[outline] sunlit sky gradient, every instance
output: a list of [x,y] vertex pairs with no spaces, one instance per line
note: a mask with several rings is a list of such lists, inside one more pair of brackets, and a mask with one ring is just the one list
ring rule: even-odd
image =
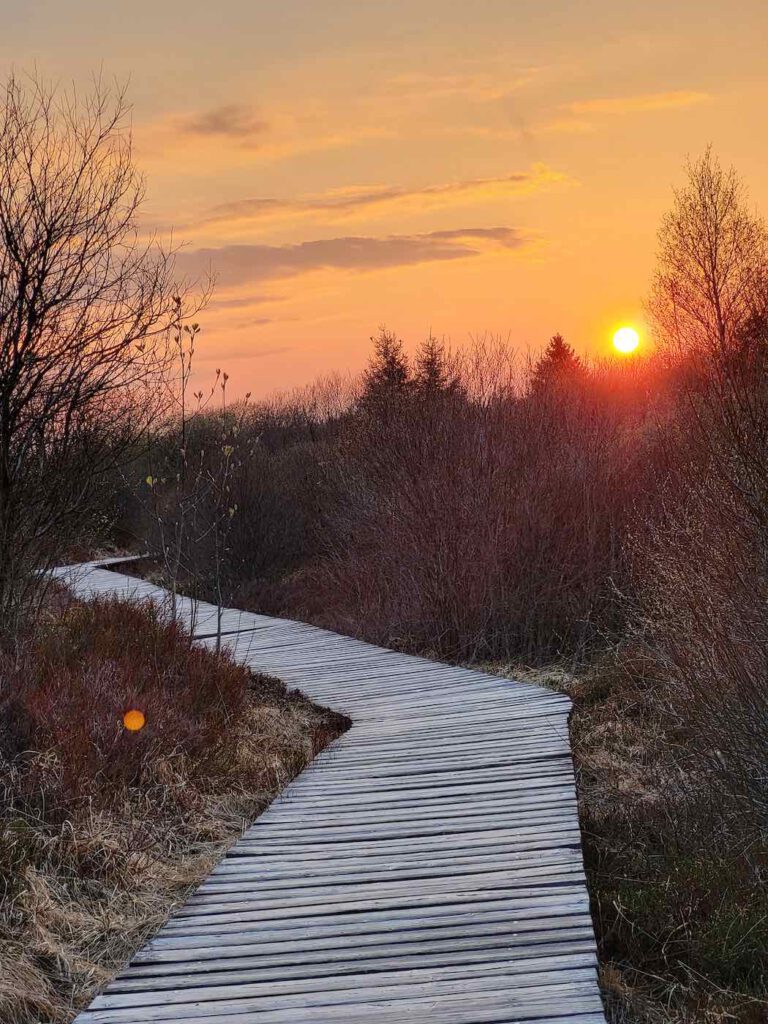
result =
[[606,352],[618,324],[642,325],[642,303],[652,271],[657,224],[682,176],[683,159],[711,142],[725,163],[734,163],[750,185],[755,204],[768,212],[768,78],[765,61],[768,19],[766,0],[571,0],[380,0],[376,4],[349,0],[185,0],[68,0],[1,0],[0,56],[5,70],[37,67],[47,77],[85,82],[94,70],[130,81],[137,160],[148,176],[147,222],[187,243],[181,262],[193,275],[210,264],[219,279],[214,299],[202,318],[201,369],[226,368],[238,390],[259,393],[306,383],[318,374],[364,365],[371,335],[385,323],[413,346],[430,331],[460,344],[483,331],[509,336],[521,349],[534,351],[558,330],[582,352]]

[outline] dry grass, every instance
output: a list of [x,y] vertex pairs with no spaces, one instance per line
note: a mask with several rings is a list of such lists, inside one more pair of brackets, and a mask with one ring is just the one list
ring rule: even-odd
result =
[[[284,689],[278,681],[252,676],[227,658],[193,647],[182,633],[159,622],[151,613],[115,602],[58,612],[26,650],[0,664],[0,690],[5,696],[0,764],[0,906],[0,1020],[5,1024],[65,1024],[80,1010],[210,870],[225,849],[312,757],[347,726],[345,720]],[[111,678],[118,695],[126,663],[139,675],[154,658],[156,672],[143,675],[145,707],[150,697],[170,702],[180,727],[173,733],[174,715],[167,710],[162,730],[153,730],[151,716],[143,732],[130,736],[115,727],[115,701],[83,703],[80,699],[89,680]],[[68,704],[39,665],[58,666],[68,662],[74,636],[80,636],[81,693]],[[201,680],[229,679],[226,723],[202,704],[195,707],[184,691]],[[22,680],[27,668],[24,732],[30,741],[20,750],[12,715],[18,715],[19,699],[8,701],[8,682]],[[77,759],[78,776],[69,749],[83,751],[82,736],[90,738],[91,757]],[[60,699],[57,707],[31,699],[46,687]],[[54,730],[46,719],[56,712],[60,722]],[[132,762],[133,772],[113,769]],[[207,739],[201,748],[195,725]],[[127,743],[130,758],[119,757]],[[79,680],[70,672],[68,685]]]
[[639,652],[620,652],[578,676],[558,667],[531,670],[515,665],[491,665],[493,671],[546,685],[569,694],[575,703],[571,728],[577,776],[585,860],[601,962],[601,985],[611,1024],[764,1024],[768,1017],[768,842],[743,803],[728,799],[716,781],[713,786],[691,754],[690,726],[668,699]]

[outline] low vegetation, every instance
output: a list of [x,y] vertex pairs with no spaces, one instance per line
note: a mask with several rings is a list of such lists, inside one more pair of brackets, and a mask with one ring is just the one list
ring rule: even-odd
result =
[[640,650],[618,650],[578,674],[556,667],[531,669],[517,664],[492,664],[491,671],[537,682],[568,694],[574,703],[571,731],[578,782],[584,855],[601,961],[601,980],[609,1021],[619,1024],[763,1024],[768,1018],[765,981],[768,976],[768,841],[744,801],[723,791],[706,773],[692,768],[690,750],[696,740],[683,709],[673,703]]
[[[114,601],[81,605],[58,596],[31,637],[22,637],[16,651],[0,657],[0,1018],[6,1024],[69,1021],[212,867],[223,851],[301,769],[349,723],[268,678],[255,676],[226,657],[194,645],[177,625],[164,622],[156,610]],[[122,724],[125,712],[142,709],[147,724],[133,733]]]

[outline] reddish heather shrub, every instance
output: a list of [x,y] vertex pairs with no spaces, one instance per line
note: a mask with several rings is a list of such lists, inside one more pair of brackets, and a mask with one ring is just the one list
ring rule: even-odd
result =
[[[187,754],[199,772],[210,771],[232,755],[227,741],[242,714],[249,672],[224,655],[214,656],[192,643],[178,623],[166,621],[155,607],[114,600],[72,605],[13,652],[0,656],[0,753],[7,759],[17,758],[27,751],[52,751],[60,764],[64,789],[72,795],[104,794],[120,786],[140,782],[147,765],[159,755]],[[129,732],[122,719],[130,709],[142,710],[147,723],[138,732]]]

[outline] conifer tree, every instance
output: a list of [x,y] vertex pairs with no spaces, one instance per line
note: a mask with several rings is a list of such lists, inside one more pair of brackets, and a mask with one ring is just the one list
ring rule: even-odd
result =
[[371,339],[374,345],[374,352],[364,376],[364,388],[360,405],[366,411],[380,415],[399,406],[402,400],[411,392],[413,384],[410,363],[403,349],[403,343],[394,333],[382,328],[377,336]]
[[414,371],[414,388],[420,396],[431,396],[441,394],[455,394],[461,386],[456,375],[452,370],[449,364],[444,345],[430,335],[421,345],[416,357]]
[[537,392],[555,385],[566,384],[579,378],[585,372],[582,362],[573,349],[565,340],[559,332],[552,337],[544,353],[535,364],[532,375],[532,389]]

